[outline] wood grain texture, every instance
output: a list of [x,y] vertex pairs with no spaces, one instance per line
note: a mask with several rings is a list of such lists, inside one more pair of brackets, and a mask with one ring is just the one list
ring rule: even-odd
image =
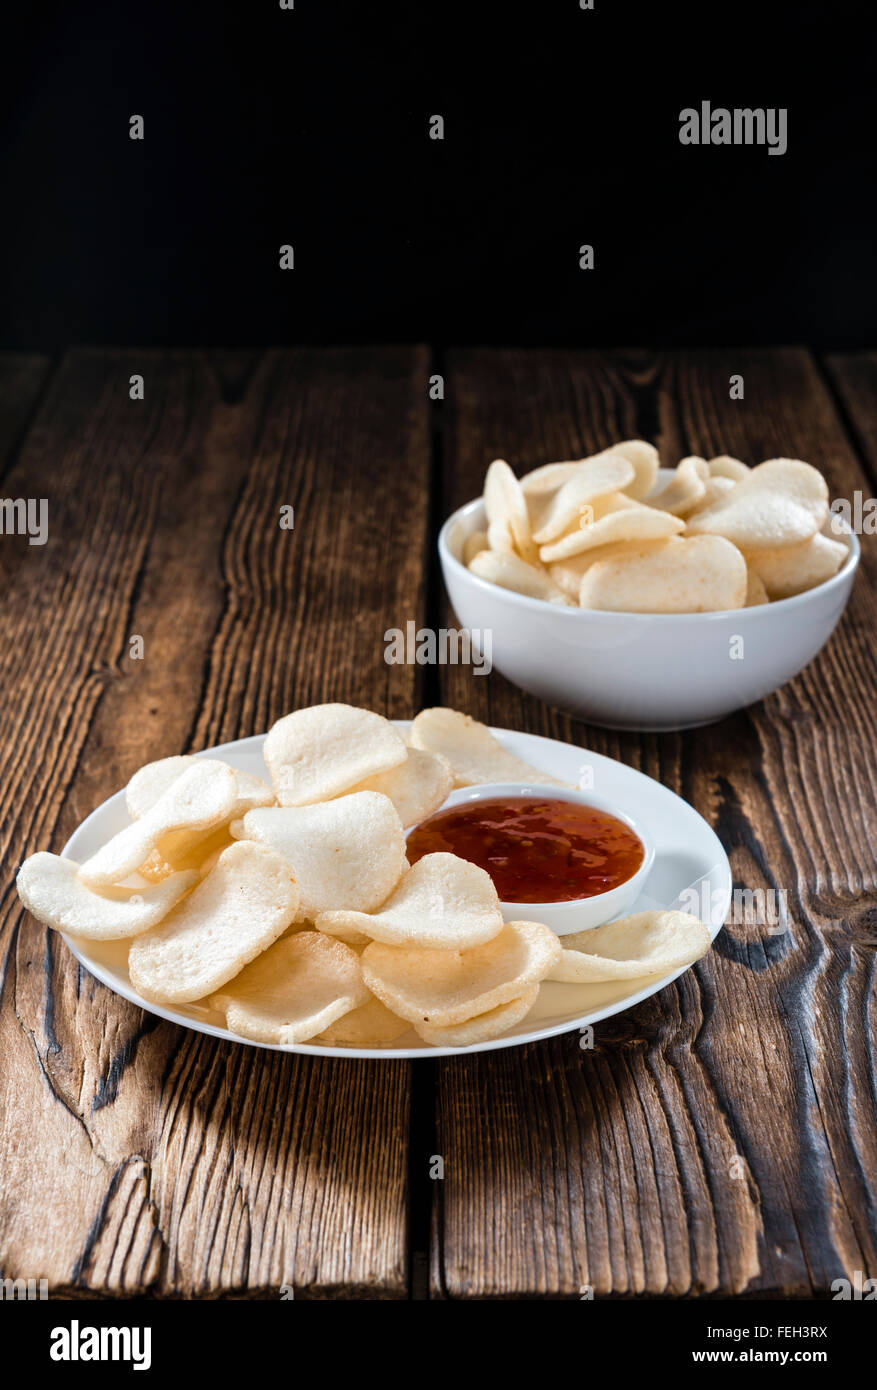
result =
[[[60,849],[76,824],[146,760],[263,730],[284,711],[322,699],[349,699],[398,716],[417,706],[419,669],[384,665],[382,631],[423,613],[428,491],[426,355],[421,349],[360,349],[241,354],[75,351],[57,371],[4,485],[10,494],[49,497],[49,544],[38,550],[14,537],[2,539],[7,584],[0,616],[2,871],[0,891],[0,1269],[6,1277],[46,1277],[54,1293],[275,1296],[282,1282],[295,1285],[297,1296],[404,1297],[408,1283],[406,1181],[409,1072],[405,1064],[286,1057],[220,1042],[165,1024],[118,999],[78,968],[64,945],[22,911],[12,885],[18,863],[36,848]],[[145,401],[129,400],[128,377],[145,374]],[[295,531],[279,529],[279,507],[295,506]],[[143,636],[145,659],[129,656],[131,636]]]
[[[791,921],[783,936],[747,921],[731,921],[707,958],[674,985],[622,1017],[597,1025],[594,1052],[581,1051],[573,1034],[527,1048],[438,1062],[437,1149],[445,1158],[445,1180],[436,1184],[431,1288],[438,1297],[622,1295],[824,1294],[837,1276],[877,1271],[877,1110],[873,1077],[875,923],[877,919],[874,736],[877,684],[874,653],[875,555],[868,548],[848,611],[827,648],[798,678],[761,704],[713,727],[679,734],[635,734],[586,728],[531,699],[494,674],[488,681],[459,666],[441,670],[440,700],[494,724],[559,737],[630,763],[683,795],[712,823],[730,854],[737,888],[784,890]],[[444,417],[444,512],[478,494],[488,461],[504,456],[519,473],[547,460],[579,457],[621,437],[650,437],[670,463],[687,453],[731,453],[751,462],[779,455],[803,457],[824,469],[834,496],[869,487],[818,366],[803,349],[769,352],[702,352],[668,355],[466,350],[451,354]],[[745,400],[729,400],[730,374],[744,374]]]
[[828,377],[834,388],[841,410],[846,413],[851,431],[872,483],[877,481],[877,413],[874,406],[877,399],[877,352],[861,352],[852,354],[833,354],[827,357],[825,366]]
[[47,355],[7,352],[0,352],[0,479],[4,476],[12,462],[29,418],[51,373],[51,360]]
[[[561,1297],[823,1293],[839,1274],[877,1274],[873,965],[877,934],[877,872],[874,861],[875,559],[866,537],[862,570],[841,628],[810,668],[763,704],[703,731],[641,735],[588,729],[522,695],[499,676],[384,664],[383,631],[411,620],[445,624],[428,531],[451,507],[478,493],[486,462],[502,453],[517,470],[637,434],[655,440],[669,460],[686,453],[799,454],[825,469],[834,494],[871,493],[877,472],[873,358],[831,359],[823,371],[804,350],[690,354],[458,351],[445,367],[447,400],[427,405],[427,352],[402,348],[248,353],[74,352],[52,372],[44,359],[0,358],[0,458],[4,495],[49,497],[50,542],[40,550],[18,537],[0,538],[0,669],[5,698],[0,708],[0,1274],[48,1278],[54,1294],[269,1297],[291,1282],[298,1297],[406,1297],[432,1220],[431,1291],[435,1297]],[[405,1064],[309,1061],[215,1042],[145,1015],[104,990],[22,911],[11,883],[20,860],[38,846],[59,849],[81,819],[146,759],[257,732],[289,708],[338,697],[403,716],[440,699],[495,723],[563,738],[633,764],[693,801],[729,848],[738,887],[785,890],[792,922],[785,936],[732,920],[708,959],[640,1008],[599,1025],[592,1053],[570,1035],[518,1050],[423,1064],[413,1080]],[[130,373],[146,375],[146,401],[128,400]],[[745,374],[745,401],[728,400],[730,373]],[[444,1181],[426,1178],[432,1153],[445,1157]],[[278,528],[282,505],[295,506],[295,531]],[[145,642],[144,661],[129,655],[132,635]]]

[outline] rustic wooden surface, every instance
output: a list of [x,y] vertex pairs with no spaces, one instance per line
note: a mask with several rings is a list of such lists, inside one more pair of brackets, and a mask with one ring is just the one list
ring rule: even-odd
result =
[[[872,1052],[877,902],[875,859],[875,545],[865,536],[863,565],[846,618],[824,652],[800,677],[762,704],[708,729],[670,735],[610,733],[572,722],[493,676],[384,664],[384,628],[448,620],[433,556],[436,525],[450,507],[478,493],[485,463],[500,453],[518,470],[640,434],[667,454],[731,452],[751,461],[782,453],[808,457],[828,474],[833,495],[872,497],[877,486],[877,357],[814,359],[807,351],[595,354],[395,348],[222,353],[76,351],[57,360],[0,354],[0,495],[49,497],[50,544],[0,537],[2,875],[0,879],[0,1275],[47,1278],[55,1294],[274,1297],[285,1282],[301,1297],[448,1298],[824,1294],[839,1275],[877,1275],[877,1121]],[[60,848],[78,822],[147,759],[262,731],[284,710],[336,697],[404,716],[440,699],[498,724],[566,738],[637,766],[688,798],[715,827],[731,855],[737,887],[785,890],[792,920],[786,936],[732,921],[704,962],[642,1006],[597,1026],[594,1051],[581,1051],[577,1033],[518,1049],[414,1065],[279,1057],[180,1030],[130,1006],[96,983],[21,908],[11,886],[18,863],[35,848]],[[447,398],[430,403],[426,381],[443,372]],[[147,399],[130,402],[128,377],[143,372]],[[745,401],[728,399],[730,373],[744,373]],[[295,506],[295,531],[279,530],[281,505]],[[432,1155],[444,1157],[444,1181],[429,1179]],[[132,635],[144,637],[145,660],[130,659]]]
[[[418,701],[418,668],[385,666],[380,637],[388,622],[422,602],[428,483],[426,356],[418,349],[371,353],[304,351],[212,360],[200,354],[74,353],[59,365],[22,447],[3,479],[4,495],[48,496],[51,540],[44,549],[4,537],[6,563],[0,653],[3,669],[3,982],[0,1018],[0,1264],[6,1274],[45,1276],[59,1292],[275,1295],[283,1282],[316,1296],[367,1291],[375,1297],[404,1297],[408,1286],[406,1187],[410,1068],[384,1062],[378,1086],[368,1063],[287,1057],[222,1043],[159,1022],[101,988],[19,908],[11,883],[16,864],[38,846],[60,849],[76,824],[146,758],[251,734],[294,706],[338,698],[405,713]],[[146,375],[145,401],[130,402],[127,378],[135,371]],[[294,532],[279,529],[279,507],[296,506]],[[145,639],[145,660],[128,658],[130,635]]]

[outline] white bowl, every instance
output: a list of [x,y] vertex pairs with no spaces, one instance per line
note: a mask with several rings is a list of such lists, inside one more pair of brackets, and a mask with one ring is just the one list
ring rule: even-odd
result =
[[479,498],[454,512],[440,531],[438,546],[445,586],[461,627],[492,633],[492,665],[523,690],[581,719],[611,729],[670,730],[710,723],[761,699],[792,678],[819,652],[837,625],[850,594],[861,550],[856,535],[848,528],[831,536],[846,542],[851,555],[834,578],[800,595],[752,608],[705,614],[641,614],[599,611],[560,606],[503,589],[474,575],[462,562],[463,543],[472,532],[485,529],[483,502]]
[[499,902],[504,921],[533,921],[545,924],[560,936],[596,927],[621,915],[637,900],[643,891],[654,862],[655,850],[651,839],[641,822],[611,800],[594,793],[549,785],[496,783],[457,789],[448,796],[440,811],[455,805],[493,798],[534,797],[575,802],[607,812],[622,821],[637,835],[644,847],[643,863],[632,877],[615,888],[592,897],[561,902],[529,903]]

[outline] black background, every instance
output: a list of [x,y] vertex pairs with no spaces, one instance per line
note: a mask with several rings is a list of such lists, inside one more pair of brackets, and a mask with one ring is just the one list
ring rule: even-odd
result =
[[[35,5],[6,30],[0,100],[3,110],[0,342],[9,347],[55,348],[70,342],[225,344],[401,340],[588,345],[720,344],[804,341],[828,348],[873,345],[874,7],[866,3],[738,3],[600,0],[587,12],[574,0],[533,0],[525,5],[409,0],[407,4],[299,0],[286,12],[273,0],[225,5],[107,3]],[[715,106],[788,107],[788,153],[778,158],[764,148],[682,147],[678,112],[704,100]],[[281,272],[277,255],[283,242],[295,247],[295,271]],[[577,267],[581,243],[595,245],[596,270]],[[445,117],[445,141],[428,139],[429,116]],[[132,113],[145,117],[145,141],[128,139]]]

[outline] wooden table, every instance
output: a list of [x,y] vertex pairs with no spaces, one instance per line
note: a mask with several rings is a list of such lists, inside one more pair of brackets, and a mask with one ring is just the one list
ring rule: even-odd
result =
[[[519,470],[635,435],[655,440],[666,457],[729,452],[748,460],[800,455],[825,470],[834,496],[877,488],[877,355],[816,359],[805,349],[664,354],[457,350],[396,347],[230,353],[76,350],[55,361],[18,354],[2,358],[0,496],[49,498],[49,544],[0,536],[2,891],[0,898],[0,1274],[46,1278],[55,1294],[275,1297],[284,1282],[309,1298],[578,1298],[587,1285],[598,1295],[813,1295],[859,1270],[877,1276],[877,1104],[872,1057],[877,900],[875,869],[875,542],[865,536],[863,566],[842,625],[819,659],[769,700],[716,726],[680,734],[622,734],[586,727],[471,669],[389,666],[382,660],[385,628],[449,623],[433,551],[437,524],[450,508],[478,493],[485,464],[502,454]],[[792,924],[785,936],[745,923],[730,923],[705,961],[640,1007],[597,1026],[595,1050],[581,1051],[576,1033],[515,1050],[415,1064],[289,1057],[216,1041],[146,1015],[100,986],[21,908],[12,886],[17,865],[36,848],[60,849],[77,823],[146,760],[262,731],[283,712],[326,699],[366,704],[397,718],[445,702],[495,724],[565,738],[636,766],[690,800],[721,835],[740,887],[786,890]],[[730,374],[744,373],[745,401],[729,399]],[[281,506],[295,506],[294,531],[278,527]],[[143,374],[146,398],[130,400],[131,375]],[[444,400],[430,400],[429,377],[444,376]],[[444,1157],[444,1180],[430,1178],[431,1155]]]

